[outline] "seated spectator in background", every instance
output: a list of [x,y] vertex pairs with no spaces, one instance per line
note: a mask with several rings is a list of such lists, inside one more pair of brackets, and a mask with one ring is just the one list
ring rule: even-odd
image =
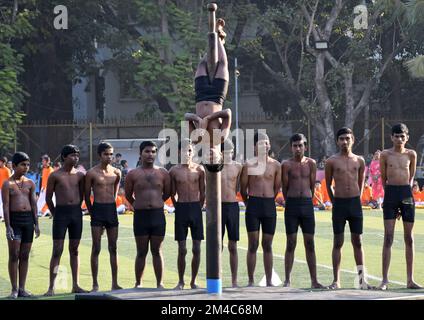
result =
[[54,171],[56,171],[60,169],[62,167],[60,162],[55,162],[53,167]]
[[121,172],[121,176],[120,187],[123,188],[124,188],[126,175],[127,175],[129,171],[129,167],[128,162],[127,160],[121,160],[121,168],[122,166]]
[[[328,193],[326,186],[326,182],[325,178],[323,179],[322,179],[320,183],[321,183],[322,196],[323,202],[326,208],[331,208],[332,206],[332,204],[329,196]],[[332,185],[333,187],[334,189],[334,180]]]
[[133,212],[134,210],[130,203],[129,203],[125,197],[125,192],[123,188],[119,188],[118,193],[116,200],[117,213],[119,214],[123,214],[127,211],[131,211]]
[[361,196],[361,204],[364,206],[369,206],[373,208],[377,207],[376,206],[376,203],[373,201],[372,196],[372,190],[371,186],[369,186],[368,182],[365,181],[364,186],[363,192]]
[[245,204],[243,200],[240,192],[237,192],[236,197],[237,202],[238,202],[240,207],[245,207]]
[[280,191],[277,195],[275,199],[275,202],[277,206],[285,207],[285,201],[283,193]]
[[[81,206],[81,210],[82,208],[83,215],[88,215],[89,213],[87,206],[85,202],[85,200],[83,200]],[[91,203],[93,203],[94,199],[94,195],[92,194],[91,193],[90,198]]]
[[325,205],[323,200],[322,187],[320,181],[316,181],[315,183],[315,187],[314,196],[312,200],[314,206],[314,210],[325,210]]
[[169,213],[173,213],[175,210],[171,197],[167,199],[164,203],[164,209]]
[[415,180],[413,186],[412,190],[413,196],[415,203],[415,205],[424,205],[424,193],[421,191],[420,191],[418,182],[416,181]]

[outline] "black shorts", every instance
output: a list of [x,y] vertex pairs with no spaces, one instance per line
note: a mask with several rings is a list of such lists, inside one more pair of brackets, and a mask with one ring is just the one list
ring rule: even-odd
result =
[[164,208],[155,208],[153,209],[136,209],[134,213],[133,224],[133,231],[135,237],[142,236],[153,236],[164,237],[166,230],[166,221],[164,212]]
[[232,241],[239,241],[239,207],[238,202],[222,202],[222,239],[225,234],[225,227],[228,231],[228,239]]
[[315,230],[315,223],[314,210],[312,200],[312,198],[292,198],[288,197],[286,203],[284,215],[285,222],[286,234],[292,234],[297,233],[299,225],[301,228],[303,233],[310,234],[314,234]]
[[90,222],[91,227],[105,227],[106,229],[115,228],[119,225],[117,213],[116,208],[116,203],[98,203],[94,202],[92,207],[91,218],[91,224]]
[[267,234],[274,235],[276,227],[276,213],[275,198],[269,198],[257,197],[249,196],[245,216],[246,228],[248,232],[252,232],[259,231],[261,224],[262,226],[262,232]]
[[228,81],[224,79],[215,78],[211,84],[208,76],[201,76],[195,78],[195,99],[196,103],[203,101],[212,101],[221,105],[222,105],[226,97],[228,90]]
[[65,240],[66,231],[69,230],[69,240],[80,240],[82,235],[83,223],[82,211],[80,205],[57,205],[55,211],[53,219],[53,230],[52,232],[54,240]]
[[415,202],[413,197],[412,192],[411,186],[407,185],[398,186],[390,185],[386,185],[385,190],[383,205],[383,212],[385,220],[396,219],[397,213],[400,212],[403,221],[408,222],[414,222],[415,218]]
[[333,205],[332,212],[333,230],[334,234],[339,234],[344,233],[345,224],[348,220],[351,233],[359,234],[363,234],[363,215],[361,202],[359,197],[355,197],[351,198],[335,198]]
[[199,202],[177,202],[175,209],[175,241],[182,241],[186,240],[188,232],[188,228],[190,228],[192,240],[203,240],[204,238],[203,218],[202,213],[202,209]]
[[14,235],[12,240],[20,241],[23,243],[32,243],[34,234],[34,214],[30,211],[23,212],[9,212],[10,221],[10,225],[13,230]]

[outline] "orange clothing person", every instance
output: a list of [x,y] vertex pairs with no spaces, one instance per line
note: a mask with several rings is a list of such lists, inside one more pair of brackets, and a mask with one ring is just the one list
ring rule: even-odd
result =
[[314,196],[312,200],[314,206],[317,207],[318,207],[323,204],[323,196],[322,189],[321,185],[315,186]]
[[322,196],[323,202],[326,206],[331,206],[331,201],[329,196],[328,193],[326,186],[326,178],[322,179],[320,183],[321,183]]
[[48,212],[43,210],[46,204],[45,198],[48,179],[50,175],[54,170],[50,165],[50,157],[47,155],[43,155],[42,158],[41,182],[38,200],[37,199],[37,204],[38,212],[43,214],[43,216]]
[[11,174],[10,170],[6,167],[7,159],[8,158],[3,157],[1,158],[0,159],[0,217],[2,221],[3,219],[3,206],[1,194],[1,189],[3,185],[3,183],[9,179],[11,175]]
[[414,185],[412,191],[414,200],[416,205],[422,205],[424,201],[424,192],[420,191],[419,187],[418,185]]
[[367,206],[371,202],[372,198],[373,188],[370,186],[366,184],[364,187],[364,189],[361,198],[361,204]]
[[285,201],[283,193],[280,191],[275,198],[275,202],[280,206],[284,206]]

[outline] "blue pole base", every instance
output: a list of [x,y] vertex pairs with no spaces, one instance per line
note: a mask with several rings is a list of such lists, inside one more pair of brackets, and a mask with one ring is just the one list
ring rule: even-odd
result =
[[222,294],[222,280],[220,279],[207,279],[207,292],[210,294]]

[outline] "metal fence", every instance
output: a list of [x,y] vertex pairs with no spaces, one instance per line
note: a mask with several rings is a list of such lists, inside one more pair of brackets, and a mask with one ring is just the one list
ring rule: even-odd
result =
[[[53,160],[59,160],[59,155],[62,145],[69,143],[77,144],[81,150],[81,161],[85,167],[92,166],[96,160],[95,147],[101,140],[110,139],[125,139],[156,138],[161,129],[165,127],[163,118],[157,117],[147,117],[141,120],[123,120],[113,119],[107,120],[102,123],[94,123],[87,121],[46,121],[28,122],[18,126],[15,144],[15,150],[24,150],[34,159],[39,159],[42,154],[49,154]],[[305,119],[291,119],[283,116],[278,117],[265,113],[241,113],[239,117],[239,128],[243,130],[250,129],[266,129],[271,141],[272,149],[275,157],[279,160],[287,158],[291,155],[288,139],[294,132],[301,132],[307,136],[309,145],[308,155],[316,159],[321,158],[323,154],[318,136],[314,127],[311,122]],[[418,151],[418,165],[423,165],[424,133],[424,119],[397,119],[377,118],[371,120],[367,123],[363,121],[357,121],[354,127],[356,142],[354,146],[354,152],[368,156],[378,149],[382,150],[391,146],[390,134],[391,126],[396,123],[403,122],[410,128],[410,139],[407,146]],[[344,122],[335,120],[335,128],[342,127]],[[233,122],[232,129],[237,128]]]

